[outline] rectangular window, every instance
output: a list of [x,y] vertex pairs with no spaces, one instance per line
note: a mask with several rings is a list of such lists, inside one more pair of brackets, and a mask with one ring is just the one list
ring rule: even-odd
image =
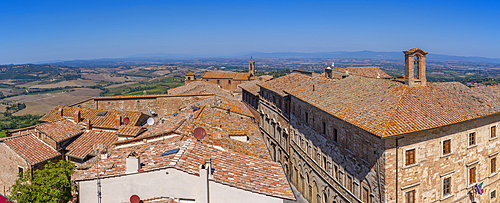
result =
[[324,157],[323,155],[323,159],[322,162],[323,160],[322,165],[325,170],[327,167],[326,168],[327,164],[325,163],[327,163],[325,155]]
[[217,82],[218,86],[220,83],[220,81],[218,79]]
[[450,182],[451,178],[451,177],[447,177],[449,178],[445,178],[443,181],[443,196],[446,196],[450,195],[451,181]]
[[443,155],[445,155],[451,153],[451,140],[447,140],[443,141]]
[[346,186],[347,190],[351,191],[351,193],[353,188],[352,187],[352,178],[348,176],[347,175]]
[[415,203],[415,190],[410,191],[406,192],[406,203]]
[[326,135],[326,123],[324,122],[322,122],[322,134],[325,135]]
[[492,199],[496,198],[496,190],[492,190],[494,191],[491,191],[490,196],[491,200]]
[[470,133],[469,134],[469,146],[472,146],[476,144],[476,133],[474,132]]
[[368,203],[368,196],[369,198],[368,189],[365,187],[363,187],[362,201],[365,203]]
[[415,149],[410,149],[412,150],[407,150],[406,153],[406,165],[410,165],[415,163]]
[[23,175],[24,169],[22,167],[18,167],[18,173],[19,175]]
[[230,85],[231,84],[231,80],[228,80],[228,84]]
[[490,165],[490,171],[492,174],[496,172],[496,158],[492,158],[490,162],[491,164],[490,163],[491,167]]
[[492,126],[490,129],[491,138],[495,138],[496,136],[496,126]]
[[337,129],[334,128],[333,131],[333,141],[338,142],[338,136]]
[[339,179],[339,175],[338,166],[336,165],[334,165],[334,176],[335,176],[338,181]]
[[476,181],[475,167],[471,168],[469,170],[469,184],[475,183]]
[[305,123],[308,124],[308,112],[305,112]]

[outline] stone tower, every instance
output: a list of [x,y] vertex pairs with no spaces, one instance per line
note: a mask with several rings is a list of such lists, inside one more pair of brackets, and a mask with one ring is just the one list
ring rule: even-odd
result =
[[[411,49],[403,52],[405,55],[405,84],[409,86],[409,87],[422,86],[426,86],[426,54],[428,54],[428,52],[424,52],[424,51],[418,48],[413,48]],[[417,73],[415,75],[415,65],[417,69]]]
[[251,60],[249,62],[249,72],[251,77],[254,76],[255,76],[255,61],[253,61],[253,57],[251,57]]

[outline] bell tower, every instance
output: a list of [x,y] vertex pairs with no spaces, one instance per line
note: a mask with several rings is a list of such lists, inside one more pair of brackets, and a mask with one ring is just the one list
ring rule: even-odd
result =
[[249,62],[249,72],[251,77],[254,76],[255,76],[255,61],[253,61],[253,57],[251,55],[251,60]]
[[[409,87],[422,86],[426,86],[427,81],[426,78],[426,55],[429,53],[417,48],[413,48],[411,49],[403,52],[405,55],[405,84],[409,86]],[[415,66],[417,70],[416,74],[415,72]]]

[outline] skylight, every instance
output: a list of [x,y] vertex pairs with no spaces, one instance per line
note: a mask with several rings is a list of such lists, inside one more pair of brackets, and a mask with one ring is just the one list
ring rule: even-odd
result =
[[163,152],[160,156],[160,157],[168,155],[177,153],[179,150],[179,148],[171,150],[170,150]]

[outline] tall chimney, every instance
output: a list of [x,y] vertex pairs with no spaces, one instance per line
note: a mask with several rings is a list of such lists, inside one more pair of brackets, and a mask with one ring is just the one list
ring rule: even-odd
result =
[[74,117],[74,122],[76,123],[80,123],[81,121],[81,114],[79,110],[77,110],[76,112],[75,110]]
[[115,127],[118,128],[120,127],[121,123],[121,116],[118,115],[115,119]]
[[199,197],[200,201],[198,202],[203,203],[208,203],[210,202],[209,193],[209,179],[211,172],[211,162],[210,158],[205,158],[205,163],[200,166],[200,172],[199,170],[200,178],[200,186],[199,184],[200,190]]
[[86,128],[87,130],[91,130],[91,120],[88,120],[87,125],[86,123]]
[[140,158],[135,151],[133,151],[127,156],[126,161],[126,173],[132,173],[136,172],[141,168],[140,159]]
[[58,111],[59,118],[62,118],[63,116],[63,108],[59,108]]

